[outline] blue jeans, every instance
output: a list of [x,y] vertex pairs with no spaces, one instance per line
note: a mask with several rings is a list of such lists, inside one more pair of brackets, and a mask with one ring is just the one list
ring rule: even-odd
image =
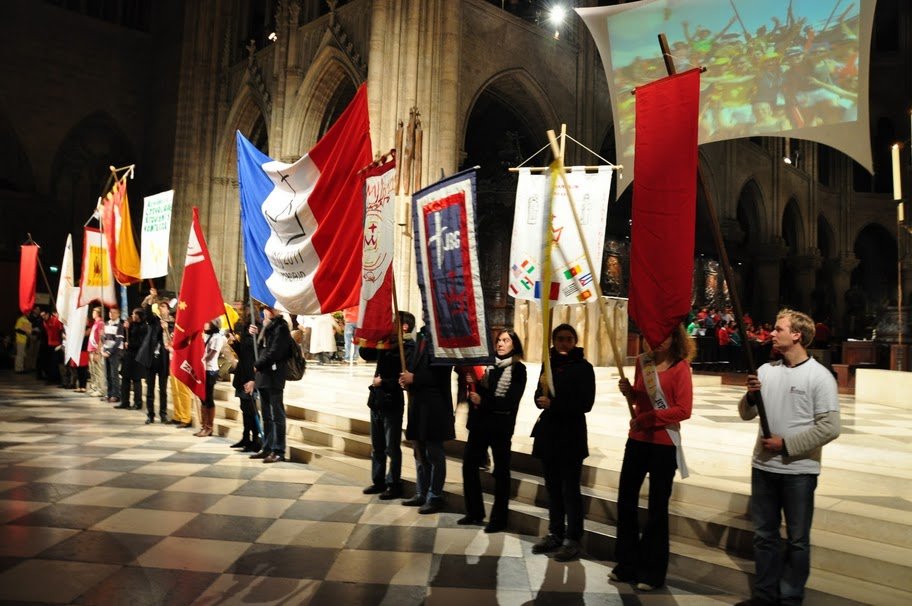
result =
[[264,434],[262,451],[273,452],[285,456],[286,444],[286,413],[283,401],[283,390],[264,388],[259,390],[262,412]]
[[357,325],[356,323],[346,323],[344,327],[344,331],[343,335],[344,339],[344,353],[346,362],[355,361],[358,356],[359,346],[354,343],[354,335]]
[[[814,507],[814,497],[818,476],[811,474],[794,475],[774,473],[753,468],[752,474],[751,516],[755,532],[753,541],[756,572],[753,598],[770,603],[788,605],[801,603],[804,596],[804,589],[810,570],[810,542],[809,537]],[[785,516],[787,537],[783,554],[780,530],[782,512]]]
[[443,498],[443,492],[446,474],[446,462],[443,442],[421,441],[414,441],[414,455],[416,463],[416,497],[423,497],[428,501],[439,500]]
[[[371,424],[370,428],[372,449],[371,454],[372,463],[371,468],[371,478],[374,486],[385,486],[390,489],[396,490],[400,489],[402,456],[401,449],[403,412],[394,410],[385,411],[379,410],[371,410],[370,418]],[[387,472],[387,456],[389,460],[389,467]]]

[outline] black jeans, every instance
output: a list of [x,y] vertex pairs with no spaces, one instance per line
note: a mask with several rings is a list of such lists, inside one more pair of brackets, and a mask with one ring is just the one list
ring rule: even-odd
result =
[[214,388],[218,379],[218,371],[210,371],[206,370],[206,399],[200,404],[204,407],[209,408],[215,408],[214,397]]
[[285,456],[286,444],[286,413],[283,401],[283,390],[263,388],[258,390],[260,396],[264,429],[263,450],[273,452]]
[[511,484],[510,466],[511,456],[511,435],[481,430],[471,430],[468,436],[463,459],[463,484],[466,515],[478,519],[483,519],[485,515],[479,469],[484,461],[488,447],[492,449],[494,466],[492,474],[495,481],[495,497],[489,522],[496,524],[506,524],[508,515],[508,506]]
[[161,362],[156,362],[153,366],[147,369],[146,380],[146,404],[147,414],[149,418],[154,418],[154,400],[156,375],[159,389],[159,414],[161,418],[167,417],[167,390],[169,373],[167,367],[162,368]]
[[[371,468],[372,485],[377,486],[385,486],[392,490],[401,489],[401,474],[402,454],[401,450],[403,410],[378,410],[372,409],[370,416],[371,424],[370,428],[372,449],[371,454],[372,463]],[[389,467],[387,472],[387,456],[389,460]]]
[[[633,576],[640,582],[655,586],[664,585],[669,559],[669,535],[668,506],[674,475],[677,468],[675,447],[627,439],[619,484],[617,534],[615,558],[618,563],[615,572],[622,576]],[[649,476],[648,514],[645,528],[640,536],[638,521],[638,510],[640,489],[648,472]]]
[[575,541],[581,540],[583,532],[583,511],[580,485],[582,466],[582,459],[549,458],[542,458],[543,474],[549,498],[549,533],[560,539],[567,539]]
[[122,405],[126,406],[130,404],[130,395],[132,390],[134,407],[142,407],[142,372],[144,369],[139,363],[135,361],[133,353],[124,353],[121,365],[121,392],[120,396]]

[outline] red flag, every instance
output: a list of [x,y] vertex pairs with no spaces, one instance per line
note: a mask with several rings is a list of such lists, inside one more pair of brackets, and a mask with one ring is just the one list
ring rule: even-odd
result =
[[214,269],[199,222],[198,209],[194,207],[184,271],[177,306],[173,339],[173,352],[171,358],[171,373],[179,380],[188,386],[201,399],[205,399],[205,369],[202,361],[204,350],[202,334],[204,324],[218,317],[224,313],[223,301]]
[[28,314],[35,305],[35,298],[37,279],[37,267],[39,246],[36,244],[27,244],[21,246],[19,291],[19,303],[20,309],[23,314]]
[[629,300],[630,314],[651,347],[660,345],[690,310],[693,267],[696,191],[698,114],[700,70],[694,69],[636,88],[636,159],[633,196]]

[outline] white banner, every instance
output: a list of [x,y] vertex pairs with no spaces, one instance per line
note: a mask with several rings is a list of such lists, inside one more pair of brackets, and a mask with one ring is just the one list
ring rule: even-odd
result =
[[144,208],[142,224],[141,249],[141,279],[155,278],[167,275],[168,271],[168,254],[174,190],[169,190],[164,192],[150,196],[144,198]]
[[68,307],[66,313],[67,319],[65,323],[65,363],[73,362],[78,366],[82,349],[83,342],[86,332],[89,306],[85,306],[79,307],[77,303],[79,296],[79,288],[75,287],[71,289],[71,294],[67,303]]
[[63,324],[67,325],[67,320],[71,307],[70,297],[74,295],[74,284],[75,280],[73,256],[72,234],[68,234],[63,259],[60,268],[60,279],[57,292],[56,306],[57,306],[58,317]]
[[[551,207],[554,246],[552,252],[552,273],[547,288],[542,288],[541,259],[544,223],[550,185],[550,174],[533,174],[527,169],[520,170],[516,197],[510,259],[511,269],[509,295],[519,299],[540,299],[543,291],[559,304],[583,303],[594,299],[596,292],[592,282],[600,276],[612,173],[611,168],[606,166],[593,173],[587,173],[580,167],[573,167],[567,176],[583,232],[581,237],[576,228],[566,190],[559,179]],[[583,242],[588,246],[590,257],[596,265],[595,272],[587,265]]]

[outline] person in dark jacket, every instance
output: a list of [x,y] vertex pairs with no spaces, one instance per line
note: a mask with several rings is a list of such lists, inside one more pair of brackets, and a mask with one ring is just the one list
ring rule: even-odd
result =
[[470,375],[468,399],[469,407],[467,426],[469,432],[463,460],[463,481],[466,515],[456,523],[462,525],[481,524],[485,517],[479,470],[490,446],[493,454],[495,487],[495,498],[489,522],[485,528],[486,533],[500,532],[507,527],[508,507],[511,478],[510,472],[511,442],[520,400],[526,387],[527,375],[525,365],[520,361],[523,354],[522,342],[512,330],[502,330],[498,336],[495,347],[496,356],[494,365],[488,368],[474,390]]
[[[389,500],[401,497],[403,493],[401,482],[401,466],[402,458],[401,447],[404,404],[404,393],[398,382],[402,367],[397,334],[393,339],[393,348],[383,350],[365,347],[359,348],[359,354],[365,361],[376,361],[376,370],[371,384],[368,403],[370,408],[372,457],[371,474],[372,484],[363,490],[364,494],[379,494],[380,500]],[[414,314],[400,310],[399,315],[405,360],[409,360],[414,356],[415,342],[411,334],[415,323]],[[389,466],[387,471],[387,458],[389,458]]]
[[[255,386],[260,396],[264,426],[264,437],[261,451],[251,456],[252,459],[261,459],[266,463],[285,462],[286,436],[286,415],[283,399],[286,376],[287,361],[292,354],[291,347],[296,345],[291,337],[289,326],[283,317],[272,307],[263,306],[263,329],[258,341],[261,348],[254,364],[255,373]],[[250,334],[255,335],[260,331],[252,324],[249,329]]]
[[408,365],[409,370],[400,374],[399,385],[411,393],[407,416],[406,439],[413,441],[413,449],[416,462],[416,495],[402,503],[406,506],[419,507],[419,514],[431,514],[442,510],[445,504],[443,493],[446,474],[446,464],[444,442],[455,438],[455,421],[452,398],[451,379],[453,367],[449,365],[430,366],[429,338],[424,327],[419,333],[413,358]]
[[262,433],[259,415],[256,405],[255,396],[255,374],[254,365],[255,361],[254,338],[249,334],[247,322],[237,322],[233,332],[229,334],[229,343],[238,358],[233,370],[234,376],[232,384],[235,389],[235,395],[239,398],[243,424],[243,432],[241,440],[230,447],[241,448],[245,452],[258,452],[262,449],[261,437]]
[[157,377],[159,397],[159,414],[160,420],[163,424],[168,422],[167,409],[167,391],[170,363],[171,336],[173,329],[173,321],[170,316],[170,308],[166,300],[156,303],[158,314],[153,313],[152,301],[157,297],[157,292],[150,291],[150,295],[146,299],[143,304],[147,325],[147,332],[138,359],[146,368],[146,403],[147,417],[146,424],[154,423],[154,400],[156,381]]
[[561,324],[552,331],[552,344],[550,360],[554,391],[543,388],[541,379],[535,393],[535,403],[542,411],[533,429],[533,455],[542,461],[543,473],[549,500],[549,533],[533,546],[532,551],[536,554],[554,552],[557,561],[569,561],[579,556],[583,527],[582,499],[580,485],[583,460],[588,456],[587,429],[585,414],[591,410],[595,396],[595,378],[593,366],[584,359],[583,349],[576,346],[578,339],[575,329],[568,324]]
[[[145,369],[137,362],[136,358],[145,336],[147,328],[142,308],[137,308],[132,311],[131,316],[124,324],[125,339],[121,367],[121,402],[113,408],[138,410],[142,408],[142,380]],[[131,407],[130,401],[131,389],[133,396],[133,404]]]

